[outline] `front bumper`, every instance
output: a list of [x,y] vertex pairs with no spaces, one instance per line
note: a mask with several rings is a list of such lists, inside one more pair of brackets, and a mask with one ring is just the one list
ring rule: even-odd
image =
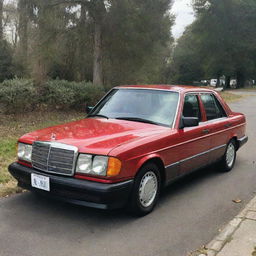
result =
[[[17,163],[14,163],[9,166],[9,171],[14,178],[18,181],[18,185],[23,188],[33,191],[35,191],[47,196],[71,203],[95,208],[104,209],[112,209],[124,207],[127,202],[132,189],[133,184],[133,180],[129,180],[124,182],[112,184],[108,184],[76,179],[71,177],[66,177],[48,174],[40,172],[32,168],[27,167]],[[35,188],[31,187],[31,173],[39,174],[50,178],[50,192],[45,191]]]

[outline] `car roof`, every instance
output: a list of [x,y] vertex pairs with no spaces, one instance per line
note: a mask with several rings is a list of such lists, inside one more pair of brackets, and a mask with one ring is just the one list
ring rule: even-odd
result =
[[213,92],[214,90],[204,87],[200,87],[184,85],[122,85],[122,86],[114,87],[117,88],[125,89],[123,88],[140,89],[144,89],[161,90],[171,91],[182,92]]

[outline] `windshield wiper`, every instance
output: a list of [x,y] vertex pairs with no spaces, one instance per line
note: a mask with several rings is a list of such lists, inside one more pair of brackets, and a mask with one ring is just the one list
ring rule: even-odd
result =
[[118,117],[114,119],[123,120],[133,121],[147,123],[151,124],[160,125],[159,123],[149,120],[141,118],[135,117]]
[[91,114],[90,116],[90,114],[86,117],[100,117],[104,118],[109,119],[109,117],[104,115],[98,114]]

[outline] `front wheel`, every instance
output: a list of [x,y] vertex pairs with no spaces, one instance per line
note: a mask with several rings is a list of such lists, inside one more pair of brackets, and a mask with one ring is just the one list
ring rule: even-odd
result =
[[161,181],[159,168],[154,163],[150,163],[143,166],[136,177],[132,193],[130,200],[129,209],[132,213],[138,216],[143,216],[149,214],[154,208],[158,200],[159,196]]
[[235,164],[236,158],[236,145],[235,140],[232,139],[228,144],[226,149],[225,154],[220,162],[220,170],[223,172],[228,172],[232,170]]

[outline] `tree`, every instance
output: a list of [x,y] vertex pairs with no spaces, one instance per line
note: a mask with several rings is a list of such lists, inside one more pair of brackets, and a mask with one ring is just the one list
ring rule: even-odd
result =
[[102,28],[105,20],[106,14],[106,7],[104,1],[100,0],[93,0],[89,2],[86,1],[88,11],[94,22],[94,50],[93,71],[93,84],[96,85],[102,85],[103,83],[103,76],[102,55]]
[[[194,28],[195,34],[197,34],[201,40],[200,48],[205,54],[205,60],[204,67],[207,75],[214,75],[220,77],[223,73],[226,77],[228,82],[231,76],[237,76],[239,86],[244,86],[246,80],[255,66],[255,61],[252,61],[252,52],[255,52],[254,35],[256,31],[255,15],[256,7],[255,1],[249,0],[239,1],[241,0],[222,0],[224,1],[211,0],[207,1],[203,0],[194,0],[194,7],[197,14],[197,22]],[[209,50],[211,49],[215,52]]]
[[92,70],[87,63],[91,61],[91,56],[89,56],[87,48],[91,48],[90,42],[91,40],[91,35],[89,29],[90,25],[89,18],[87,12],[86,6],[82,2],[81,7],[81,12],[77,30],[78,30],[78,35],[79,35],[77,39],[78,43],[76,61],[77,68],[77,74],[75,77],[76,80],[81,81],[88,79],[90,71]]
[[15,23],[9,22],[8,28],[13,27],[13,31],[17,31],[18,36],[14,37],[13,44],[15,50],[16,76],[30,76],[35,80],[39,90],[47,79],[56,78],[79,81],[83,80],[92,81],[96,85],[114,85],[124,83],[159,83],[165,81],[164,73],[170,56],[171,45],[173,41],[170,31],[173,24],[173,17],[168,13],[172,0],[104,0],[18,0],[17,13],[10,16],[10,20],[16,19]]
[[[149,73],[147,76],[151,76],[148,70],[142,71],[148,65],[142,65],[147,62],[145,56],[148,55],[151,62],[149,65],[154,71],[153,73],[161,73],[165,59],[163,55],[168,56],[168,52],[172,39],[170,36],[170,29],[173,24],[173,19],[168,14],[171,2],[171,0],[126,1],[128,0],[121,1],[113,0],[104,1],[100,0],[56,0],[54,4],[66,3],[70,3],[82,5],[82,7],[86,9],[93,28],[93,84],[103,84],[103,80],[108,83],[112,83],[112,79],[109,74],[114,70],[110,69],[115,61],[114,58],[123,59],[124,56],[131,58],[132,52],[136,53],[133,57],[133,64],[129,63],[129,69],[134,71],[131,76],[135,77],[135,71],[138,71],[137,62],[141,73]],[[124,75],[125,71],[127,74],[127,66],[126,69],[116,73]],[[118,70],[124,66],[119,62],[116,66]],[[151,56],[147,53],[154,48],[154,52]],[[115,83],[119,82],[119,78],[113,78]],[[111,60],[103,62],[103,57]],[[152,61],[158,62],[153,66]],[[142,80],[146,78],[140,79],[138,76],[137,81]],[[153,80],[147,77],[146,80]],[[114,53],[118,51],[118,56]],[[117,51],[113,48],[116,46]],[[156,80],[158,80],[154,74]]]
[[[19,0],[18,4],[19,22],[18,26],[19,44],[19,54],[20,62],[24,70],[27,68],[28,48],[28,33],[29,15],[31,10],[30,9],[29,1],[27,0]],[[23,72],[27,73],[26,71]]]
[[11,1],[4,4],[4,16],[3,21],[4,27],[6,27],[8,31],[8,35],[7,38],[13,46],[14,51],[15,50],[17,45],[18,37],[18,23],[19,25],[18,16],[19,16],[18,13],[17,5],[15,4],[16,3]]
[[0,0],[0,42],[3,38],[3,0]]
[[9,79],[13,78],[14,69],[12,57],[12,49],[8,43],[4,40],[1,40],[0,43],[0,82],[4,81],[5,79]]
[[107,15],[107,9],[105,5],[106,4],[104,1],[100,0],[65,0],[56,0],[52,5],[56,5],[66,3],[80,4],[83,8],[86,8],[89,15],[92,19],[93,20],[94,32],[94,46],[93,53],[94,51],[93,66],[93,84],[96,85],[102,85],[103,83],[103,77],[102,56],[102,27],[104,23],[106,15]]
[[172,59],[168,69],[168,75],[167,80],[169,83],[186,84],[191,85],[195,81],[197,81],[204,76],[204,71],[201,63],[203,62],[204,58],[199,49],[199,44],[198,37],[193,33],[193,29],[194,23],[192,26],[188,27],[181,38],[177,41],[177,45],[174,47],[173,52]]
[[173,24],[173,17],[168,14],[171,3],[169,0],[155,0],[141,1],[129,0],[117,1],[111,1],[111,7],[109,10],[108,17],[104,31],[105,58],[104,71],[106,83],[116,85],[122,83],[126,84],[137,83],[163,83],[165,80],[163,75],[170,52],[171,44],[173,41],[170,31]]
[[[254,75],[256,63],[254,58],[256,50],[254,33],[256,32],[256,21],[255,17],[256,5],[255,1],[251,0],[246,0],[242,1],[238,0],[194,0],[193,5],[196,15],[196,20],[185,33],[183,37],[185,39],[179,41],[177,46],[174,51],[174,55],[173,69],[176,69],[176,76],[184,77],[187,74],[186,80],[198,80],[208,78],[219,78],[224,74],[226,78],[226,85],[229,86],[230,80],[233,76],[237,78],[239,86],[244,86],[246,80]],[[177,68],[182,58],[186,63],[181,65],[186,67],[186,70]],[[193,45],[193,49],[189,49],[189,45]],[[198,72],[199,68],[202,72]]]
[[0,82],[1,82],[6,79],[9,79],[13,77],[13,72],[14,70],[12,58],[12,49],[10,45],[4,38],[4,21],[3,23],[4,17],[4,7],[3,0],[0,0]]
[[48,0],[38,0],[33,2],[32,7],[32,14],[31,19],[34,25],[31,32],[34,37],[31,43],[33,48],[35,49],[32,54],[33,64],[32,62],[33,69],[32,74],[36,82],[39,87],[47,80],[49,76],[52,72],[52,68],[58,63],[59,54],[62,44],[62,34],[66,33],[69,29],[70,15],[68,6],[64,5],[51,6],[52,1]]

